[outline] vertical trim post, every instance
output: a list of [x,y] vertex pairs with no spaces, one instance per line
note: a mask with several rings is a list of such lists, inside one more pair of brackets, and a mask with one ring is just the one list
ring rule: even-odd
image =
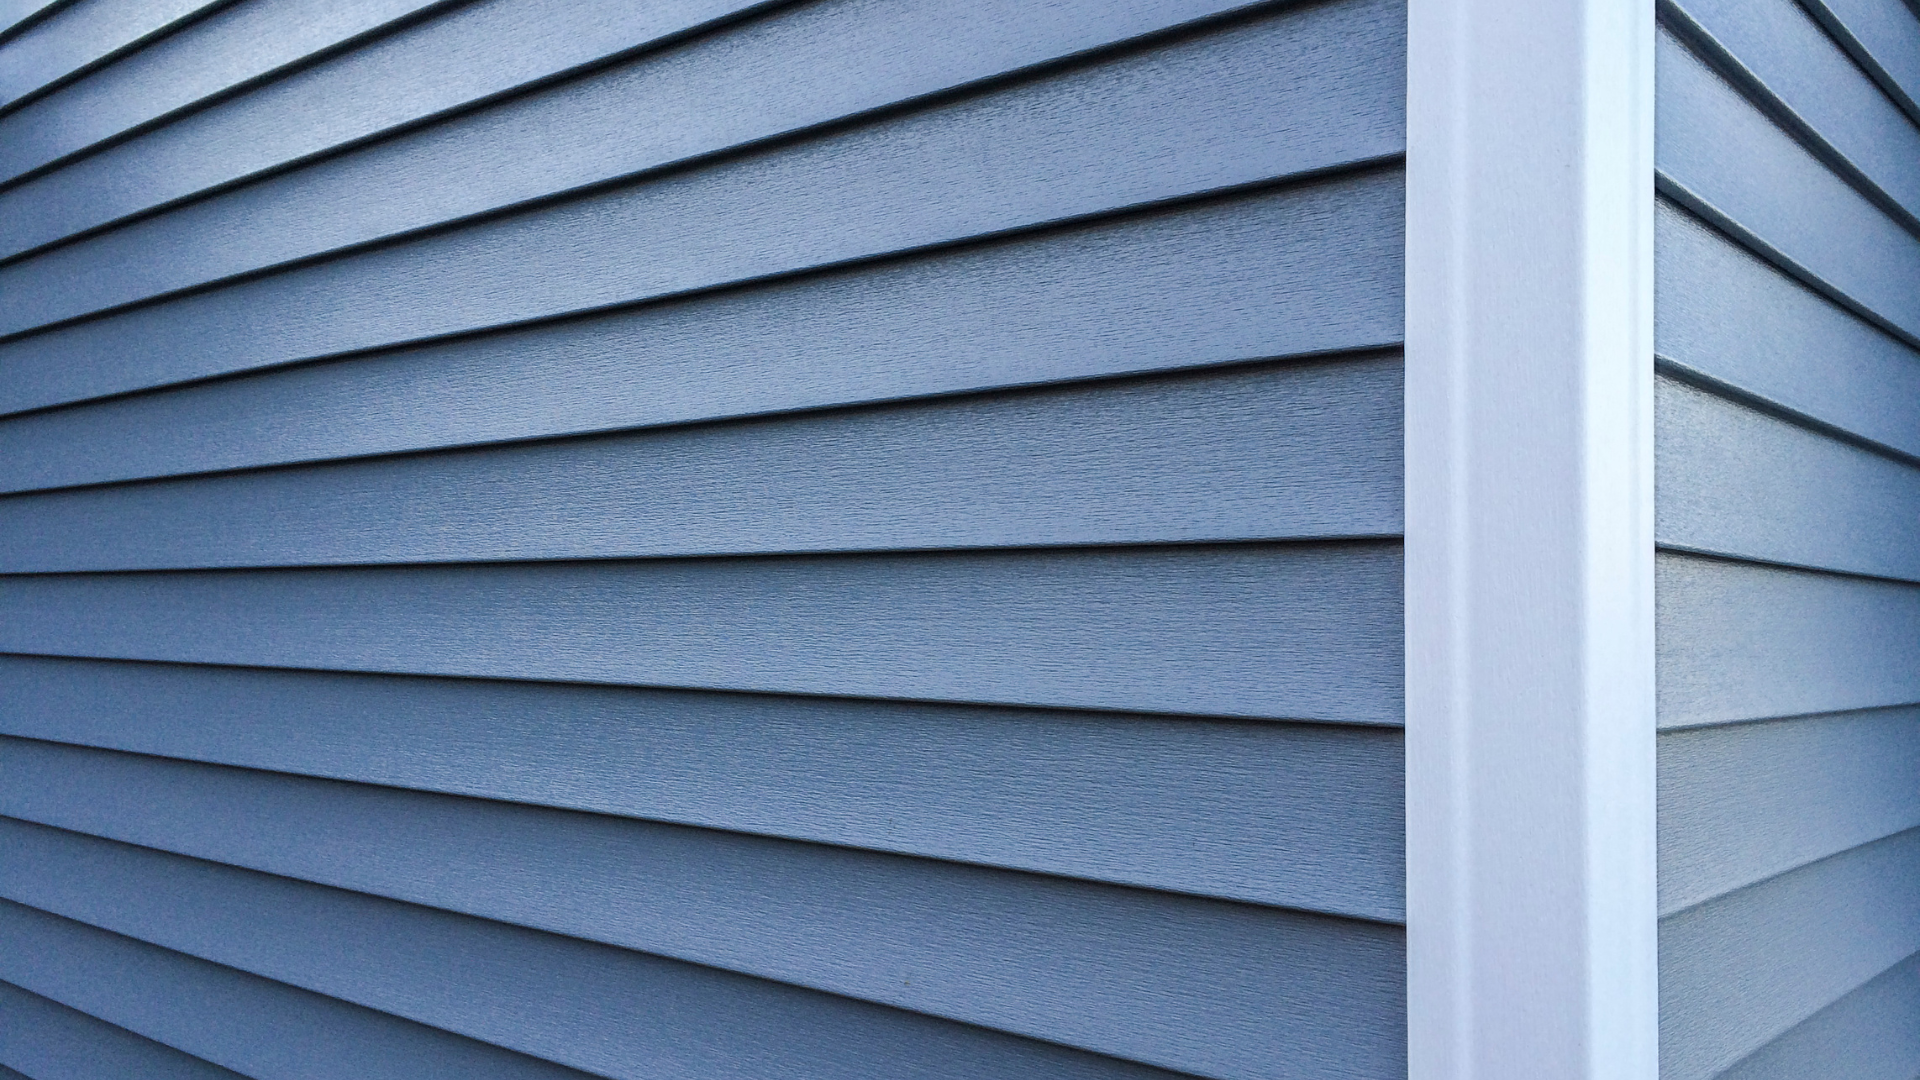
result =
[[1409,0],[1406,450],[1407,801],[1410,1059],[1412,1080],[1654,1080],[1657,1073],[1652,412],[1653,0]]

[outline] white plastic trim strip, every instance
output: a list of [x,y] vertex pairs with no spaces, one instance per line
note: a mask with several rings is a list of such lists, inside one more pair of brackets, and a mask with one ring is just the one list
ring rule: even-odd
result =
[[1653,0],[1410,0],[1408,176],[1406,456],[1407,798],[1410,1071],[1413,1080],[1653,1080],[1657,1073],[1652,408]]

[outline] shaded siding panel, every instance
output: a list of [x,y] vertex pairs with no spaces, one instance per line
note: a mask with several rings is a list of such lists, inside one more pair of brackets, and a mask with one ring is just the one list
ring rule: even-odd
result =
[[1920,123],[1920,15],[1885,0],[1813,0],[1807,6],[1861,66],[1872,74],[1889,96],[1900,103]]
[[717,419],[933,394],[1394,345],[1402,337],[1402,187],[1397,173],[1213,200],[1082,228],[977,245],[542,327],[269,372],[0,420],[0,489],[48,487]]
[[[356,891],[329,889],[22,824],[2,828],[18,857],[3,886],[9,896],[200,956],[594,1072],[642,1078],[688,1024],[652,1006],[701,973],[661,962],[658,953],[1215,1076],[1379,1076],[1399,1058],[1394,1032],[1377,1030],[1370,1017],[1402,994],[1398,930],[1348,923],[1330,933],[1297,915],[1220,905],[1174,910],[1148,896],[878,858],[747,843],[745,851],[724,836],[619,844],[564,828],[575,840],[542,871],[502,850],[541,836],[512,826],[496,837],[483,808],[426,814],[425,827],[389,846],[379,836],[381,824],[411,821],[405,806],[326,815],[339,823],[343,850],[326,856]],[[435,849],[499,850],[499,862],[519,868],[507,889],[486,884],[493,875],[455,869]],[[438,880],[435,905],[491,915],[473,919],[374,898],[422,877]],[[136,818],[116,825],[163,835],[193,829],[192,848],[232,851],[206,823],[137,824]],[[519,930],[510,907],[533,912],[568,938]],[[269,810],[271,828],[285,835],[290,820]],[[299,856],[274,860],[297,873]]]
[[1920,586],[1665,553],[1657,561],[1660,724],[1665,728],[1920,703]]
[[185,955],[0,898],[0,930],[10,947],[0,951],[0,979],[145,1037],[260,1080],[291,1076],[378,1080],[413,1080],[443,1069],[474,1077],[574,1080],[578,1072]]
[[1674,37],[1663,32],[1659,44],[1659,168],[1666,193],[1768,248],[1829,295],[1915,343],[1920,341],[1920,294],[1908,285],[1920,277],[1920,240],[1778,126]]
[[1243,27],[752,156],[228,287],[0,346],[0,366],[15,375],[0,405],[8,411],[672,295],[1101,213],[1398,154],[1404,104],[1399,50],[1370,55],[1331,35],[1302,47],[1283,19]]
[[1807,9],[1790,0],[1689,0],[1683,12],[1674,11],[1668,21],[1702,48],[1724,50],[1731,61],[1747,69],[1758,90],[1776,102],[1776,118],[1828,157],[1827,166],[1873,186],[1862,194],[1884,197],[1886,207],[1912,224],[1920,213],[1920,175],[1912,166],[1920,157],[1920,129],[1821,27]]
[[[1920,830],[1909,831],[1867,844],[1664,918],[1660,928],[1662,1076],[1674,1080],[1714,1075],[1920,950]],[[1844,1072],[1842,1060],[1828,1066]]]
[[1729,1080],[1803,1080],[1808,1077],[1826,1075],[1834,1061],[1845,1061],[1848,1080],[1910,1080],[1920,1073],[1920,1027],[1910,1019],[1920,1012],[1920,954],[1916,954],[1854,991],[1748,1057],[1723,1074]]
[[1257,369],[719,426],[73,492],[0,500],[0,572],[644,557],[926,548],[1158,543],[1400,534],[1400,361],[1388,359]]
[[1912,992],[1920,902],[1920,514],[1920,221],[1914,214],[1920,166],[1920,112],[1902,85],[1920,41],[1920,15],[1898,0],[1729,3],[1704,0],[1662,6],[1657,166],[1663,195],[1657,226],[1657,486],[1662,1077],[1912,1077],[1919,1067],[1920,1000]]
[[1657,213],[1657,351],[1662,362],[1721,389],[1914,458],[1920,458],[1920,353],[1821,297],[1674,204],[1661,199]]
[[8,699],[0,724],[6,734],[180,758],[863,847],[1391,921],[1404,918],[1400,738],[1398,730],[1087,713],[1059,713],[801,698],[0,657]]
[[[186,108],[324,50],[330,50],[423,9],[422,0],[359,0],[345,5],[335,0],[255,0],[251,3],[229,6],[84,79],[0,117],[0,184],[5,184],[176,111]],[[14,198],[0,194],[0,218],[13,212]],[[12,255],[14,250],[0,246],[0,254]]]
[[1660,741],[1660,910],[1668,914],[1805,864],[1920,825],[1920,709],[1911,707],[1669,731]]
[[1914,540],[1920,506],[1920,463],[1874,452],[1675,381],[1661,378],[1656,387],[1659,458],[1657,464],[1660,506],[1657,541],[1666,547],[1853,574],[1920,581],[1920,543]]
[[[1314,8],[1212,33],[791,148],[779,148],[652,185],[601,195],[310,274],[243,289],[198,316],[208,330],[240,295],[285,308],[288,323],[344,322],[288,359],[551,315],[1013,228],[1395,154],[1404,94],[1389,4],[1373,1]],[[434,187],[415,193],[389,175],[353,175],[331,184],[311,171],[168,214],[0,271],[0,336],[22,331],[575,186],[541,125],[512,141],[484,130],[459,133],[464,147],[484,147],[490,161],[527,161],[521,182],[537,189],[455,209],[447,201],[475,199],[504,168],[474,172],[408,154],[398,169]],[[753,112],[727,111],[668,126],[687,143],[664,148],[651,160],[580,164],[584,184],[778,134]],[[660,108],[646,100],[620,103],[617,111],[569,101],[568,117],[601,115],[603,124]],[[613,130],[576,135],[584,155],[603,158]],[[699,101],[699,89],[671,85],[652,88],[671,99]],[[778,86],[782,99],[809,101],[808,87]],[[707,75],[738,81],[730,56]],[[389,194],[371,207],[363,193],[376,185]],[[315,280],[329,281],[324,298],[311,291]]]
[[[0,649],[111,658],[563,680],[1394,724],[1401,716],[1401,561],[1395,543],[979,554],[522,564],[476,567],[259,571],[18,577],[0,595]],[[1861,618],[1920,619],[1920,599],[1868,597]]]
[[189,19],[218,5],[201,0],[80,0],[58,9],[0,47],[0,114],[18,106],[23,101]]
[[[771,5],[795,10],[741,26],[715,41],[699,39],[697,31],[770,5],[754,0],[684,0],[669,4],[576,3],[557,8],[528,0],[471,3],[285,78],[63,170],[60,178],[0,194],[0,251],[12,254],[304,159],[339,152],[372,140],[391,139],[272,187],[279,197],[312,200],[318,192],[334,191],[336,209],[367,181],[436,191],[439,201],[405,197],[392,207],[358,205],[362,215],[410,210],[417,222],[460,216],[678,160],[701,148],[713,150],[715,127],[741,138],[764,137],[994,76],[1234,9],[1238,0],[1149,0],[1016,6],[1003,0],[965,5],[857,2]],[[501,170],[488,151],[503,141],[538,139],[541,167]],[[479,117],[402,136],[421,121],[506,98]],[[547,82],[621,59],[636,61],[543,92]],[[639,111],[664,122],[638,127],[624,121]],[[645,55],[692,36],[689,46],[663,56]],[[137,189],[118,181],[129,173],[153,179]],[[465,175],[471,184],[449,189],[442,174]],[[252,200],[256,211],[273,211],[276,198]]]
[[[126,1080],[129,1076],[157,1080],[239,1080],[240,1074],[191,1056],[5,982],[0,982],[0,1060],[30,1071],[41,1080]],[[24,1074],[0,1065],[0,1077],[18,1077]]]

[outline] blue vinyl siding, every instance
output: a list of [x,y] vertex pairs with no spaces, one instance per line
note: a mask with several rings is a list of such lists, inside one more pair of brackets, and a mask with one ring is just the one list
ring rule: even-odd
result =
[[0,37],[0,261],[0,940],[0,1070],[68,1075],[791,1077],[1386,1078],[1405,1075],[1402,519],[1405,11],[1402,1],[1066,0],[589,3],[251,0],[202,7],[73,0]]
[[1691,0],[1662,4],[1658,50],[1657,413],[1661,1058],[1668,1080],[1810,1078],[1912,1080],[1920,1065],[1920,671],[1920,115],[1911,96],[1920,58],[1920,14],[1899,0]]

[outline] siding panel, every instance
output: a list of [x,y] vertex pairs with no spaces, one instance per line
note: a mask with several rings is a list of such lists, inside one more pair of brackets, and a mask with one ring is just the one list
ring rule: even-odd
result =
[[[9,651],[116,658],[606,682],[1395,724],[1401,716],[1401,567],[1398,544],[1355,543],[1086,552],[521,564],[486,567],[307,570],[17,577],[0,596],[0,646]],[[1916,600],[1880,601],[1876,593],[1866,614],[1920,618]]]
[[[351,265],[357,290],[329,289],[334,321],[347,313],[390,341],[547,315],[1027,225],[1395,154],[1404,95],[1398,39],[1384,31],[1394,8],[1384,0],[1352,0],[1234,27],[1104,63],[665,182],[599,196]],[[610,130],[585,130],[560,136],[592,161],[569,164],[547,125],[525,127],[517,140],[454,121],[438,133],[495,161],[529,161],[537,168],[473,170],[411,152],[400,159],[419,192],[387,170],[301,172],[0,270],[0,336],[631,172],[706,155],[783,131],[746,105],[773,93],[797,102],[819,97],[792,82],[794,60],[782,50],[759,84],[725,53],[691,87],[672,77],[648,80],[643,98],[615,103],[564,101],[567,115],[621,124],[636,113],[661,113],[667,100],[699,104],[690,117],[660,116],[674,141],[635,160],[632,140],[609,141]],[[817,66],[823,83],[858,84],[845,67]],[[710,103],[703,84],[722,79],[736,90]],[[487,192],[489,175],[520,186],[510,194]],[[603,165],[608,146],[626,146],[625,161]],[[281,302],[310,310],[296,286]],[[388,194],[371,206],[363,194],[376,186]],[[418,262],[433,264],[431,290]],[[401,308],[387,291],[406,290]]]
[[1659,38],[1658,146],[1655,158],[1667,193],[1757,238],[1786,263],[1842,301],[1896,331],[1909,343],[1920,343],[1920,293],[1908,284],[1920,278],[1920,241],[1788,135],[1667,32]]
[[1863,575],[1920,581],[1920,540],[1915,540],[1920,504],[1920,464],[1878,454],[1664,378],[1657,384],[1657,541],[1666,547]]
[[1920,825],[1920,709],[1902,708],[1670,731],[1659,740],[1660,911],[1669,914],[1793,868]]
[[1401,186],[1395,176],[1378,183],[1316,185],[1217,201],[1083,228],[1003,241],[559,324],[288,369],[0,420],[0,489],[56,486],[664,424],[1394,344],[1402,337]]
[[20,105],[23,101],[141,42],[165,33],[168,29],[216,5],[200,0],[83,0],[62,7],[0,47],[0,115]]
[[0,979],[128,1030],[260,1080],[301,1078],[411,1080],[435,1074],[537,1080],[579,1080],[581,1073],[168,950],[0,898],[0,931],[11,947],[0,951]]
[[1387,360],[1273,368],[729,425],[35,496],[0,500],[0,572],[670,556],[923,548],[1109,544],[1396,535],[1400,534],[1400,363]]
[[[191,1056],[5,982],[0,982],[0,1058],[27,1071],[38,1080],[125,1080],[130,1077],[157,1080],[244,1080],[241,1075]],[[19,1077],[24,1074],[0,1065],[0,1077]]]
[[1657,214],[1657,351],[1664,362],[1684,368],[1689,375],[1914,458],[1920,458],[1920,353],[1817,295],[1678,207],[1662,200]]
[[1691,1080],[1716,1074],[1920,950],[1920,830],[1912,830],[1857,848],[1662,919],[1660,937],[1662,1041],[1661,1072],[1664,1080]]
[[[256,0],[229,6],[83,80],[0,117],[0,185],[6,185],[49,164],[271,72],[373,31],[422,9],[420,0]],[[0,194],[0,217],[11,216],[13,199]]]
[[1920,703],[1920,588],[1909,584],[1828,575],[1671,553],[1657,561],[1659,713],[1662,728]]
[[0,805],[0,941],[0,980],[248,1076],[1389,1077],[1406,1075],[1401,550],[1405,9],[1401,0],[987,0],[681,0],[645,5],[360,0],[302,20],[305,0],[233,0],[112,56],[1,120],[0,279]]
[[[654,1001],[702,973],[657,959],[666,955],[1220,1077],[1384,1076],[1402,1061],[1400,1040],[1370,1020],[1403,993],[1397,929],[1195,901],[1171,910],[1159,897],[907,860],[686,833],[675,839],[629,831],[624,843],[547,811],[545,828],[518,811],[438,797],[356,792],[345,785],[310,782],[294,801],[273,806],[273,787],[253,785],[264,798],[222,798],[219,822],[186,817],[168,789],[195,776],[137,785],[160,800],[156,820],[144,821],[131,804],[91,818],[110,832],[342,882],[354,891],[329,889],[21,823],[3,824],[14,859],[2,887],[10,897],[182,951],[593,1072],[643,1078],[683,1024],[648,1016]],[[305,812],[320,812],[340,846],[290,856],[272,854]],[[478,919],[376,898],[431,882],[435,906],[485,915]],[[264,816],[237,845],[223,833],[252,811]],[[529,918],[569,938],[515,928]]]
[[1835,1061],[1846,1060],[1848,1080],[1910,1080],[1920,1073],[1920,1028],[1910,1021],[1920,1010],[1920,957],[1918,953],[1881,975],[1740,1062],[1723,1075],[1730,1080],[1796,1080],[1823,1075]]
[[838,700],[64,660],[0,656],[7,694],[0,730],[8,734],[211,762],[840,844],[1391,921],[1404,918],[1401,734],[1389,729],[950,707]]
[[[1209,38],[1119,63],[1082,69],[1001,92],[663,179],[206,293],[0,346],[0,367],[16,374],[0,406],[12,410],[659,297],[1089,215],[1399,153],[1402,94],[1383,59],[1356,52],[1346,71],[1284,58],[1299,38],[1260,23],[1233,31],[1231,43]],[[1275,66],[1299,77],[1275,81]]]
[[1920,221],[1920,175],[1912,167],[1920,158],[1920,129],[1852,60],[1805,9],[1791,0],[1687,0],[1684,11],[1668,21],[1697,28],[1748,72],[1764,93],[1781,107],[1778,117],[1832,154],[1829,165],[1873,185],[1862,193],[1883,198],[1913,226]]
[[1901,103],[1920,124],[1920,17],[1908,6],[1881,0],[1813,0],[1808,7],[1861,65],[1873,74],[1890,96]]
[[[335,181],[433,187],[439,202],[403,199],[390,207],[357,203],[363,215],[411,208],[417,221],[459,216],[681,159],[720,123],[740,137],[762,137],[990,77],[1231,10],[1241,0],[1130,0],[1120,3],[1008,4],[816,3],[739,28],[724,24],[760,9],[794,7],[755,0],[679,0],[670,4],[573,3],[560,8],[524,0],[487,0],[470,4],[259,88],[236,101],[183,118],[42,182],[0,195],[0,251],[10,255],[302,161],[384,138],[397,138],[273,187],[284,197],[309,199]],[[672,45],[705,29],[722,29],[722,36],[543,92],[547,82]],[[542,167],[506,171],[490,153],[496,140],[541,138]],[[421,122],[517,94],[482,116],[410,134]],[[665,122],[638,128],[625,121],[638,111]],[[470,185],[449,191],[441,174],[466,175]],[[707,76],[698,85],[685,82],[689,67]],[[770,91],[764,80],[778,74],[786,84]],[[122,182],[128,174],[149,180],[135,188]],[[678,92],[659,92],[679,72]],[[417,176],[408,163],[433,167]]]

